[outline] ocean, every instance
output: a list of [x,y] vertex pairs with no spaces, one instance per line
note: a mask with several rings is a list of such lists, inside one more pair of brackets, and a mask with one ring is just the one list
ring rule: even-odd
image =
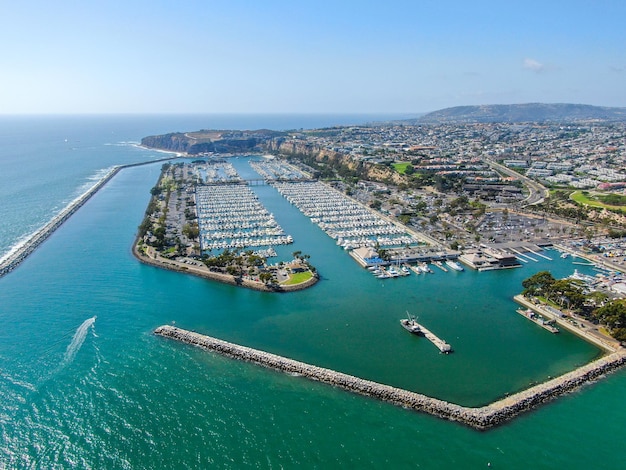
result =
[[[540,270],[550,269],[556,277],[570,275],[575,267],[584,272],[594,272],[548,250],[551,261],[543,259],[519,269],[495,272],[452,272],[387,280],[376,280],[268,185],[252,188],[296,243],[277,249],[284,260],[296,249],[308,254],[323,278],[312,289],[290,294],[272,294],[246,290],[140,264],[129,251],[160,170],[160,163],[122,170],[12,273],[0,279],[0,468],[381,468],[557,468],[621,468],[626,457],[622,444],[624,436],[626,371],[620,371],[520,417],[499,428],[483,432],[335,389],[329,386],[235,361],[154,336],[153,328],[169,323],[228,340],[469,406],[479,406],[590,361],[602,354],[599,350],[567,332],[554,336],[517,315],[512,297],[521,290],[521,280]],[[135,144],[146,135],[211,128],[299,129],[377,121],[389,116],[292,115],[132,116],[0,116],[0,257],[6,254],[115,165],[161,158],[164,154],[139,148]],[[454,347],[453,355],[441,355],[431,343],[407,334],[398,324],[408,311]],[[251,174],[247,157],[231,160],[241,173]]]

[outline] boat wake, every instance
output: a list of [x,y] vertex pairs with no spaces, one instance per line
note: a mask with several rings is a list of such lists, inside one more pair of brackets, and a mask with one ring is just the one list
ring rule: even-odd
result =
[[61,368],[71,363],[80,349],[84,342],[88,333],[90,328],[93,328],[96,318],[95,316],[86,320],[79,326],[65,352],[63,359],[59,368]]

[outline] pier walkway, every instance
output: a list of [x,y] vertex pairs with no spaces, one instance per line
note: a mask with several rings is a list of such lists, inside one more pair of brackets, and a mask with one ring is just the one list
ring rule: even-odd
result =
[[421,331],[426,338],[430,341],[443,353],[448,353],[452,352],[451,346],[443,340],[438,337],[424,326],[420,324]]
[[299,375],[356,393],[407,408],[423,412],[445,419],[462,423],[473,428],[483,430],[500,425],[546,401],[553,399],[617,369],[626,363],[626,352],[620,350],[554,379],[480,408],[470,408],[451,403],[414,392],[367,380],[332,370],[315,366],[273,354],[239,345],[168,325],[157,327],[154,334],[176,340],[230,357],[291,374]]

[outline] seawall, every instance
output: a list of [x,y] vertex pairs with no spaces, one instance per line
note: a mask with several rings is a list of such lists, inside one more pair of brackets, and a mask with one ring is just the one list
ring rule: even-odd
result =
[[233,358],[292,374],[296,374],[366,396],[449,420],[459,422],[476,429],[482,430],[501,425],[516,416],[535,407],[540,404],[564,394],[624,365],[626,361],[626,354],[622,351],[611,354],[564,375],[480,408],[470,408],[451,403],[414,392],[379,383],[250,348],[168,325],[164,325],[155,330],[155,334],[200,347]]

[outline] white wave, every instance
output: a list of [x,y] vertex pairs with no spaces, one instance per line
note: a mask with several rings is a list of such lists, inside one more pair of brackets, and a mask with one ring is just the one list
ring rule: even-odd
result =
[[78,200],[94,186],[110,173],[116,166],[112,166],[107,168],[97,170],[95,173],[87,177],[87,181],[77,188],[77,189],[74,193],[75,197],[66,205],[70,205]]
[[9,375],[3,372],[0,372],[0,377],[6,380],[14,385],[25,388],[26,389],[32,391],[36,391],[36,387],[33,385],[27,382],[17,379],[16,379]]
[[107,146],[111,146],[128,147],[126,146],[136,147],[140,146],[140,142],[132,141],[119,141],[121,142],[111,143],[106,143],[103,145]]
[[85,340],[90,328],[92,328],[96,320],[96,316],[95,316],[86,320],[79,326],[66,350],[61,366],[64,366],[72,362]]
[[12,255],[24,247],[28,242],[40,229],[39,227],[31,232],[21,237],[16,243],[11,246],[7,252],[0,257],[0,264],[2,264],[5,260],[9,259]]
[[14,254],[23,248],[36,234],[42,230],[64,211],[76,203],[96,185],[117,167],[115,165],[107,168],[97,170],[95,173],[87,178],[88,181],[79,186],[74,193],[73,198],[62,207],[55,207],[52,211],[54,215],[41,226],[35,229],[31,232],[23,236],[7,250],[8,251],[0,255],[0,265],[7,260]]

